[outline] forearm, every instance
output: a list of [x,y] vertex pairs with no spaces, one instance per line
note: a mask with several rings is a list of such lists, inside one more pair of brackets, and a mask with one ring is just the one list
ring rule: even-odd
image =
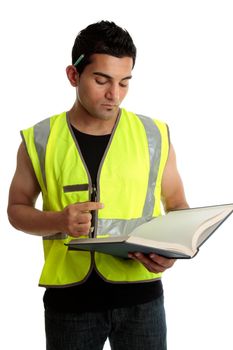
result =
[[61,231],[62,212],[42,211],[30,206],[19,204],[12,204],[8,209],[8,214],[9,220],[12,226],[21,231],[35,235],[42,236],[49,236]]

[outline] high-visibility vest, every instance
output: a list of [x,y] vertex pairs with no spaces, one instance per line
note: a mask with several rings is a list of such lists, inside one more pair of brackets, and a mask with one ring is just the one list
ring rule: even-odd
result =
[[[98,211],[95,230],[95,236],[128,234],[137,226],[161,214],[161,181],[169,150],[169,139],[167,125],[159,121],[121,109],[106,150],[101,162],[97,178],[97,200],[104,204],[104,208]],[[34,171],[41,188],[43,201],[43,211],[60,211],[70,204],[81,202],[90,201],[92,189],[91,178],[72,130],[67,114],[63,112],[62,114],[53,116],[40,122],[31,128],[21,131],[21,134],[33,166]],[[43,237],[43,241],[45,261],[39,282],[40,286],[55,287],[69,286],[83,282],[94,268],[102,278],[108,281],[118,283],[129,283],[155,280],[160,278],[162,274],[150,273],[142,264],[131,259],[124,259],[101,253],[94,253],[68,250],[66,244],[73,238],[64,232],[51,236]]]

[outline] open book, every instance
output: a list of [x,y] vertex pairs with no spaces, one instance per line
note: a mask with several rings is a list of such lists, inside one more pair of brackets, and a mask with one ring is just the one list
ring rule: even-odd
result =
[[96,251],[121,257],[127,258],[129,252],[141,252],[147,254],[154,253],[171,258],[191,258],[196,255],[200,247],[210,236],[229,216],[233,211],[233,204],[228,204],[224,205],[220,205],[171,211],[167,214],[154,219],[137,227],[127,236],[121,235],[102,238],[80,238],[72,240],[67,244],[70,250],[81,250]]

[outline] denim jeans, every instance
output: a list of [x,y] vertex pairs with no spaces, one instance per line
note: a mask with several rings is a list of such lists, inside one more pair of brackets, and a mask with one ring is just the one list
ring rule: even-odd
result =
[[166,350],[166,323],[163,296],[153,301],[138,305],[99,312],[69,313],[61,313],[45,309],[46,350],[102,350],[107,337],[113,350]]

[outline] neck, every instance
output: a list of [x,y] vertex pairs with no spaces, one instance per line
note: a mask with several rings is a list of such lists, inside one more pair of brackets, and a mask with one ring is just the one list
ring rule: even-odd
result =
[[115,116],[108,119],[97,118],[97,117],[92,116],[86,112],[81,110],[75,105],[67,112],[67,113],[70,123],[78,130],[84,133],[94,135],[104,135],[111,134],[112,131],[115,125],[119,113]]

